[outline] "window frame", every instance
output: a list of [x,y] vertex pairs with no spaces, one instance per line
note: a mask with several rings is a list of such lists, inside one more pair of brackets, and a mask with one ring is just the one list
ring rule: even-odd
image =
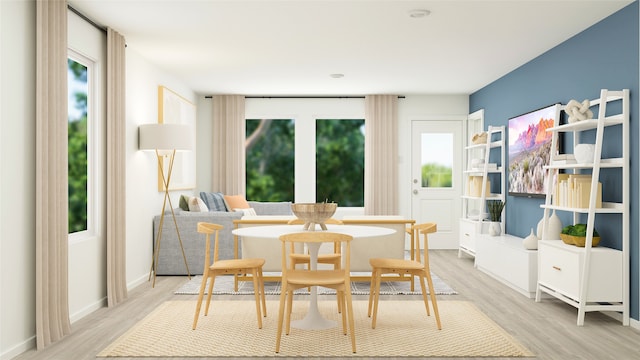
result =
[[97,220],[99,215],[98,206],[98,196],[97,192],[99,179],[98,168],[100,142],[97,129],[99,127],[97,123],[98,119],[97,99],[99,95],[99,66],[98,62],[88,57],[73,49],[68,48],[67,58],[81,64],[87,68],[87,229],[67,234],[70,244],[93,239],[99,234],[99,230],[97,226]]

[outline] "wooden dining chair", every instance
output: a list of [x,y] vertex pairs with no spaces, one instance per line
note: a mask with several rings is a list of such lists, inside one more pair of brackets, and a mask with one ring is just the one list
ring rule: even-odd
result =
[[[352,236],[343,234],[321,231],[323,232],[306,231],[308,232],[292,233],[279,236],[282,243],[282,286],[280,299],[275,353],[279,353],[286,304],[286,334],[290,335],[291,321],[291,315],[293,303],[294,291],[301,288],[313,286],[320,286],[335,289],[337,298],[342,308],[342,324],[343,334],[347,335],[347,328],[349,328],[352,347],[352,352],[356,353],[356,347],[352,300],[350,274],[350,260]],[[314,269],[313,263],[310,268],[296,268],[292,266],[288,252],[302,249],[301,244],[311,244],[320,245],[324,243],[339,243],[344,249],[344,266],[339,269]]]
[[[334,269],[340,269],[341,263],[340,244],[336,242],[333,247],[334,249],[333,253],[318,254],[318,264],[332,264],[334,267]],[[293,266],[300,264],[306,264],[308,267],[310,262],[310,257],[308,253],[302,253],[290,252],[290,258]],[[344,223],[342,221],[334,218],[329,218],[324,224],[330,224],[341,225]],[[288,221],[288,225],[300,225],[304,224],[304,220],[297,218]]]
[[[437,231],[437,223],[423,223],[412,226],[416,233],[414,237],[415,247],[414,246],[415,255],[412,260],[388,258],[374,258],[370,259],[370,264],[372,268],[372,276],[370,290],[368,312],[370,318],[373,313],[372,322],[372,329],[376,327],[377,314],[380,288],[382,275],[389,274],[396,274],[400,276],[408,275],[413,277],[416,276],[419,278],[424,302],[428,317],[430,313],[427,294],[425,290],[425,278],[427,282],[438,329],[442,328],[438,310],[437,303],[430,270],[429,259],[428,234],[433,233]],[[420,234],[423,235],[423,260],[421,263],[421,257]]]
[[[224,226],[212,223],[197,222],[197,231],[205,235],[205,258],[203,276],[197,302],[192,329],[195,330],[197,325],[207,280],[210,279],[204,314],[207,317],[214,285],[215,278],[220,275],[242,275],[251,274],[253,282],[255,298],[258,327],[262,329],[262,316],[267,316],[266,306],[266,302],[262,272],[262,268],[266,260],[261,258],[232,259],[218,260],[219,238],[219,232]],[[214,244],[213,257],[210,253],[212,234],[214,238]]]

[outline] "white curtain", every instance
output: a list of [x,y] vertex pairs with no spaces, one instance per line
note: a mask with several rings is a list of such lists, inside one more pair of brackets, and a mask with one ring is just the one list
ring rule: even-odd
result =
[[107,269],[107,290],[108,306],[114,306],[127,299],[126,272],[126,154],[125,89],[125,40],[123,36],[109,27],[107,33],[107,105],[106,113],[107,143],[106,216]]
[[219,191],[228,195],[245,194],[245,133],[246,129],[245,118],[245,97],[240,95],[214,95],[212,107],[213,107],[212,162],[212,191]]
[[397,95],[366,95],[365,100],[365,196],[364,202],[366,215],[398,215],[398,154]]
[[68,162],[67,137],[68,132],[67,109],[67,5],[65,0],[36,1],[36,190],[35,218],[36,246],[36,348],[41,349],[59,340],[71,332],[68,305],[68,186],[67,174]]

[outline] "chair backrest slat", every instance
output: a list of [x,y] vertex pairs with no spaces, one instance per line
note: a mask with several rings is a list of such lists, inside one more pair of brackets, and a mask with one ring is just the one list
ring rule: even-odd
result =
[[350,243],[353,237],[349,235],[339,233],[323,231],[308,231],[304,232],[292,233],[279,236],[282,243],[282,265],[283,277],[288,268],[290,269],[288,262],[289,256],[287,249],[292,252],[299,252],[303,247],[298,245],[314,243],[329,243],[338,244],[338,246],[344,245],[345,248],[343,269],[349,274],[350,268]]
[[[413,225],[412,229],[414,233],[415,255],[414,259],[422,263],[426,266],[430,265],[429,264],[428,259],[428,234],[437,232],[437,224],[430,222],[428,223],[422,223]],[[421,237],[422,239],[422,247],[421,244]]]
[[[213,223],[199,222],[197,224],[197,231],[200,233],[205,234],[205,258],[204,265],[205,269],[212,265],[214,262],[218,261],[219,247],[219,231],[224,227],[221,225]],[[214,246],[213,259],[211,259],[210,249],[211,247],[211,243],[210,236],[214,234]]]

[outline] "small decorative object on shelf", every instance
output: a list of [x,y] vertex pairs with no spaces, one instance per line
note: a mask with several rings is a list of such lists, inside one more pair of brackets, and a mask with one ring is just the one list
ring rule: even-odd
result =
[[523,245],[525,249],[532,250],[537,250],[538,248],[538,238],[534,233],[533,228],[531,228],[531,232],[530,233],[523,241]]
[[578,163],[589,164],[593,162],[594,158],[595,145],[591,144],[583,143],[584,144],[579,144],[574,147],[574,156],[577,162]]
[[576,100],[572,99],[566,104],[565,111],[568,116],[568,122],[571,123],[578,121],[585,120],[593,118],[593,113],[590,109],[590,100],[586,99],[581,102],[581,103]]
[[480,133],[474,134],[471,140],[473,144],[484,144],[487,142],[488,136],[486,132],[482,132]]
[[[574,245],[580,247],[585,247],[586,239],[586,234],[587,224],[577,224],[573,225],[569,225],[563,228],[560,237],[564,243],[570,245]],[[592,246],[597,246],[600,241],[600,237],[598,233],[594,227],[592,241]]]
[[337,208],[337,203],[322,202],[324,203],[297,203],[291,204],[291,208],[294,215],[305,222],[303,226],[304,230],[315,230],[315,225],[318,224],[323,230],[327,230],[325,223],[325,221],[333,216]]

